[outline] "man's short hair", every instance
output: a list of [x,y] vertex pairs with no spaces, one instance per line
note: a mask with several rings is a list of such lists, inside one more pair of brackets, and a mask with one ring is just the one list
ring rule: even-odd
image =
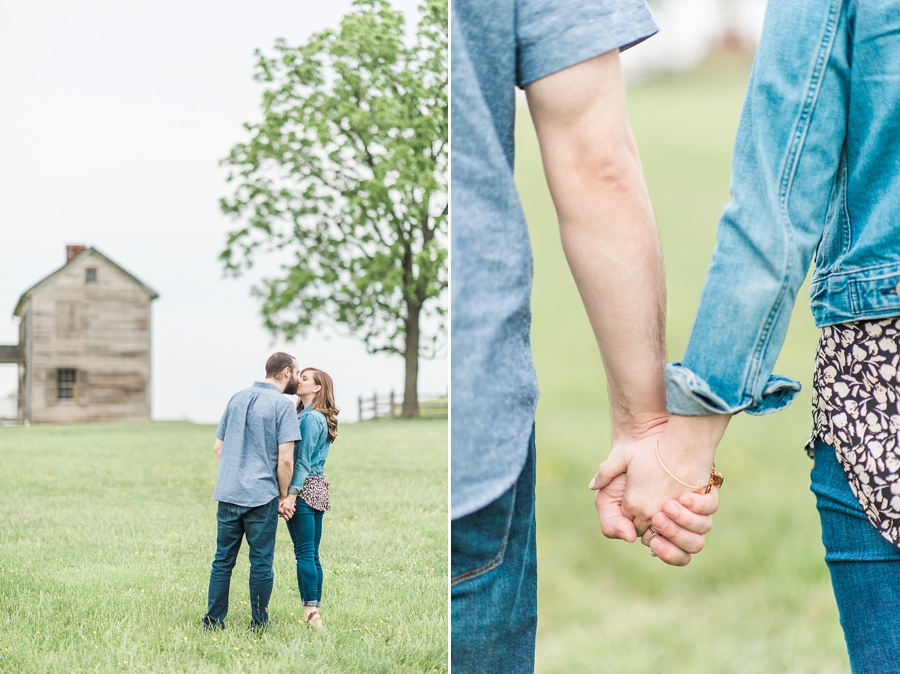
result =
[[289,354],[282,352],[276,352],[269,357],[265,365],[266,375],[267,378],[276,378],[280,377],[284,369],[293,367],[295,358]]

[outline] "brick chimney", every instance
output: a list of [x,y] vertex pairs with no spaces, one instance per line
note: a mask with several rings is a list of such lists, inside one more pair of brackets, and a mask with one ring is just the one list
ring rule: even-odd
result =
[[71,260],[76,256],[85,250],[85,245],[67,245],[66,248],[67,262]]

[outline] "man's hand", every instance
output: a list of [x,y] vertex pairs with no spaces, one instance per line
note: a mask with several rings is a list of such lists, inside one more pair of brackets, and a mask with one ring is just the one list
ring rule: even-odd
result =
[[622,473],[613,478],[604,488],[598,489],[595,498],[595,504],[600,521],[602,533],[607,537],[613,539],[620,539],[630,543],[634,542],[637,537],[632,520],[624,515],[622,504],[626,486],[626,475]]

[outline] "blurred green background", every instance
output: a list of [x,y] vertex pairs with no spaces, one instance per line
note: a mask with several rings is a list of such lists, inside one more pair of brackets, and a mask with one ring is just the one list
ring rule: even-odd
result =
[[[532,235],[535,263],[533,344],[541,391],[537,416],[539,601],[538,672],[793,673],[850,672],[820,537],[820,528],[808,475],[812,463],[802,449],[810,428],[810,388],[818,332],[809,313],[806,286],[801,292],[776,372],[801,380],[805,390],[787,411],[764,417],[738,416],[732,423],[717,455],[717,464],[726,477],[719,510],[705,550],[685,568],[671,568],[650,557],[647,548],[603,538],[587,484],[608,452],[610,435],[605,378],[596,345],[561,250],[553,207],[542,173],[539,151],[527,109],[522,105],[518,116],[516,177]],[[677,360],[683,354],[715,239],[716,221],[729,196],[730,155],[752,57],[741,53],[721,53],[693,72],[663,77],[629,89],[628,106],[662,237],[668,289],[668,360]]]

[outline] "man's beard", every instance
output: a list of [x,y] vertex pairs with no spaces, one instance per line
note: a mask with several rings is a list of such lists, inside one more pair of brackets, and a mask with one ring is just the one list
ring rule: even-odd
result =
[[286,386],[284,390],[285,395],[286,394],[292,395],[296,394],[299,384],[299,379],[296,378],[292,377]]

